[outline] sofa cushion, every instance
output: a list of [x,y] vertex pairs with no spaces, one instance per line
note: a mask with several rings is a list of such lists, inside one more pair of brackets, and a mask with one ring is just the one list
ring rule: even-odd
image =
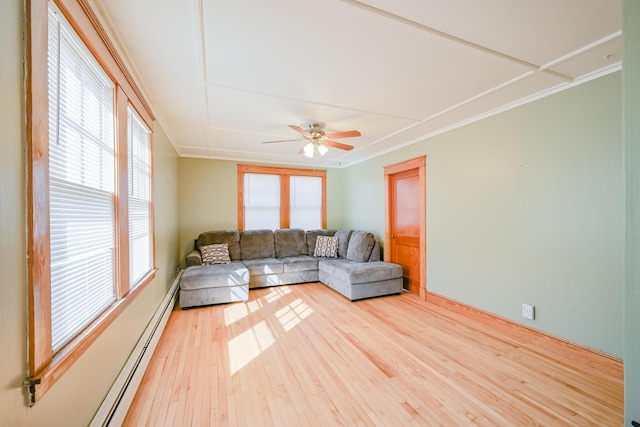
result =
[[283,262],[275,258],[259,258],[261,259],[256,259],[242,260],[243,263],[249,271],[250,275],[259,275],[280,274],[284,272]]
[[319,257],[330,257],[334,258],[337,257],[338,249],[338,245],[339,239],[335,236],[318,236],[316,242],[316,248],[315,246],[314,256]]
[[315,229],[311,230],[308,230],[305,232],[307,241],[308,249],[308,255],[313,256],[315,251],[315,247],[318,236],[333,236],[336,232],[335,230],[327,229]]
[[303,271],[314,270],[318,270],[318,259],[313,257],[305,256],[299,256],[295,257],[280,258],[281,263],[282,262],[284,271],[285,273]]
[[338,255],[341,258],[346,258],[347,256],[348,246],[351,234],[352,234],[352,230],[340,230],[335,233],[335,236],[339,238]]
[[291,228],[287,229],[280,229],[274,230],[275,249],[276,257],[280,258],[304,255],[308,254],[308,250],[306,238],[304,230],[297,228]]
[[375,239],[372,233],[364,231],[353,231],[350,237],[346,257],[348,259],[354,261],[364,262],[369,260],[375,243]]
[[249,271],[241,261],[234,261],[228,264],[205,265],[188,267],[184,272],[180,280],[180,288],[184,290],[189,290],[220,287],[235,286],[249,283]]
[[240,234],[236,229],[231,231],[210,231],[201,233],[196,241],[196,249],[200,249],[200,247],[213,244],[222,244],[226,243],[228,247],[230,258],[233,261],[241,259],[240,243]]
[[318,265],[321,272],[327,273],[347,284],[357,284],[378,282],[402,277],[402,268],[399,264],[388,263],[383,261],[369,262],[356,262],[345,259],[320,259]]
[[241,260],[247,260],[265,258],[271,258],[275,257],[274,234],[273,230],[262,229],[264,230],[245,230],[240,233],[240,240]]

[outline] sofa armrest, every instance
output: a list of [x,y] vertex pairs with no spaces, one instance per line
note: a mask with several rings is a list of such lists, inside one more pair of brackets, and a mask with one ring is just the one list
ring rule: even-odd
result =
[[186,258],[186,263],[187,267],[191,266],[202,265],[202,258],[200,252],[197,250],[193,250]]

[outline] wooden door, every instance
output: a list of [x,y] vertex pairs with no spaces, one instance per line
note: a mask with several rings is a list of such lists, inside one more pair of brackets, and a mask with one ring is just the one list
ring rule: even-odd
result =
[[426,227],[424,209],[425,204],[424,185],[424,157],[385,168],[385,173],[387,184],[387,229],[385,243],[385,260],[402,265],[404,288],[411,292],[425,296],[426,260],[426,253],[424,249],[424,237]]

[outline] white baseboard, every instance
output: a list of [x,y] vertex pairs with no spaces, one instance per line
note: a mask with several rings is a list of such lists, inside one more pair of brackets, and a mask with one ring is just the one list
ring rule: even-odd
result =
[[113,427],[122,425],[125,417],[146,370],[167,322],[170,314],[176,302],[178,285],[183,271],[180,271],[162,302],[159,306],[133,351],[91,422],[90,427],[105,426]]

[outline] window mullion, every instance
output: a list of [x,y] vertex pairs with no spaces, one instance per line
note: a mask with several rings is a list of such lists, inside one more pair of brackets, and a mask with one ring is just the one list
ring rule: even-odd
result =
[[129,251],[128,202],[128,157],[127,153],[128,129],[128,99],[121,86],[117,84],[116,95],[116,121],[117,125],[116,132],[116,147],[117,153],[116,172],[117,176],[116,199],[116,229],[118,230],[116,234],[116,257],[117,261],[116,286],[116,294],[118,299],[122,298],[127,295],[130,289],[129,282]]
[[237,188],[238,206],[237,212],[238,212],[237,224],[239,232],[245,230],[245,219],[244,192],[244,182],[245,172],[240,170],[238,172]]
[[290,228],[290,175],[280,174],[281,180],[280,205],[281,228]]

